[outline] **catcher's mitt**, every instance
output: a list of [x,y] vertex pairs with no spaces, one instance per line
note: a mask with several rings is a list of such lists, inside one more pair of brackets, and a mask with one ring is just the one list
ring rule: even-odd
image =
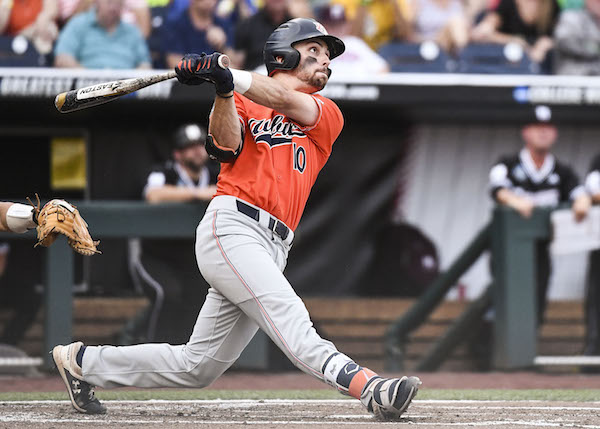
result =
[[43,208],[39,211],[39,197],[37,207],[34,205],[35,212],[34,217],[37,221],[37,235],[38,241],[35,246],[41,245],[47,247],[55,241],[59,234],[64,234],[67,238],[68,243],[75,251],[84,255],[91,255],[102,252],[97,250],[98,241],[93,241],[89,233],[87,224],[81,216],[76,207],[63,200],[56,199],[52,200],[45,204]]

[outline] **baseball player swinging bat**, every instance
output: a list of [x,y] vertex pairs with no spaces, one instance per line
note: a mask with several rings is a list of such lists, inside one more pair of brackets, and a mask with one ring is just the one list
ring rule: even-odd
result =
[[296,367],[357,400],[379,420],[399,420],[417,393],[421,382],[417,376],[384,377],[357,363],[317,333],[304,304],[283,273],[294,239],[294,233],[319,172],[326,164],[344,124],[342,112],[332,100],[317,94],[328,83],[330,62],[345,51],[344,41],[327,33],[323,25],[311,19],[297,18],[280,25],[267,39],[262,53],[269,76],[218,66],[219,51],[209,55],[186,54],[174,69],[181,84],[194,85],[211,82],[216,89],[205,146],[207,153],[220,162],[221,166],[216,192],[196,230],[195,254],[200,272],[211,287],[199,313],[198,320],[187,343],[174,346],[167,343],[140,344],[126,347],[110,346],[86,346],[81,342],[54,346],[52,356],[67,390],[73,409],[86,414],[104,414],[106,409],[94,394],[94,385],[109,388],[125,386],[146,387],[206,387],[227,370],[238,358],[259,328],[266,333]]
[[[162,73],[150,76],[106,82],[58,94],[55,99],[55,105],[58,111],[62,113],[67,113],[103,104],[109,102],[136,91],[159,82],[171,79],[176,77],[176,73],[172,71]],[[226,55],[221,55],[218,59],[218,65],[224,69],[229,67],[230,61]]]

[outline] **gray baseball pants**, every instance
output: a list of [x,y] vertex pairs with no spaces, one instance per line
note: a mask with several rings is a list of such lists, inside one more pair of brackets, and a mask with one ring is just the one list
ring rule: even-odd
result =
[[201,273],[211,286],[188,343],[183,345],[147,344],[120,347],[110,346],[88,346],[84,354],[82,367],[84,378],[88,383],[107,388],[125,386],[148,387],[204,387],[209,385],[233,364],[260,327],[298,368],[311,375],[323,380],[322,368],[327,359],[337,351],[332,343],[323,339],[316,333],[305,306],[283,274],[294,233],[284,240],[267,228],[271,215],[261,209],[258,222],[239,212],[234,197],[220,196],[213,199],[197,229],[196,256]]

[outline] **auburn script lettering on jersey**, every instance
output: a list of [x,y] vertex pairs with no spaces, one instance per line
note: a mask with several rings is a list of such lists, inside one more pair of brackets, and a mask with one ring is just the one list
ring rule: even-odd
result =
[[343,128],[343,117],[337,105],[332,101],[319,95],[311,95],[319,107],[319,117],[314,125],[307,127],[300,126],[284,115],[264,106],[255,103],[238,93],[234,93],[238,115],[243,127],[243,148],[234,163],[222,163],[217,185],[217,195],[232,195],[264,209],[283,222],[294,231],[299,222],[307,200],[318,175],[330,156],[333,144]]

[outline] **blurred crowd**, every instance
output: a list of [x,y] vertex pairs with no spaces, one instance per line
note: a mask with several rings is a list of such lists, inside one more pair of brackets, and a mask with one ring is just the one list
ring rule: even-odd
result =
[[600,73],[600,0],[0,0],[0,66],[43,66],[128,69],[135,68],[171,68],[184,54],[220,51],[228,54],[237,68],[261,71],[263,46],[269,34],[280,24],[294,17],[313,17],[322,23],[330,33],[344,39],[347,52],[331,65],[335,73],[367,76],[390,71],[401,72],[543,73],[593,75]]

